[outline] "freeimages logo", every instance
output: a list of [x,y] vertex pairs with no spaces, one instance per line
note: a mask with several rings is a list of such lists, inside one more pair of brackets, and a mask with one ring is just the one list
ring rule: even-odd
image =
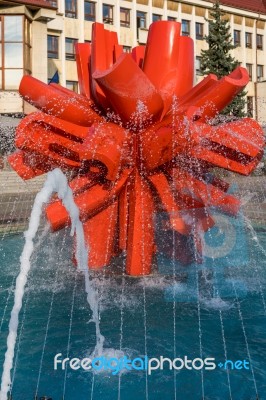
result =
[[54,358],[54,369],[57,370],[59,369],[64,370],[68,367],[73,370],[98,371],[111,371],[112,375],[116,375],[122,371],[130,371],[134,370],[141,371],[148,371],[148,375],[151,375],[153,371],[166,369],[173,370],[180,370],[184,369],[191,370],[199,370],[203,369],[208,370],[212,370],[216,368],[215,359],[213,358],[207,358],[203,359],[199,358],[189,359],[188,357],[171,359],[166,357],[161,356],[158,358],[150,358],[146,356],[142,358],[138,357],[131,359],[126,356],[119,358],[114,357],[108,358],[104,356],[97,357],[92,359],[86,358],[81,359],[76,357],[74,358],[63,358],[62,353],[57,353]]
[[81,359],[76,357],[74,358],[63,358],[62,353],[57,353],[54,358],[54,370],[64,370],[68,367],[75,371],[80,370],[98,372],[110,372],[111,370],[112,375],[117,375],[122,372],[131,371],[147,371],[150,376],[154,371],[163,370],[201,370],[203,369],[207,371],[215,370],[217,367],[224,370],[233,369],[239,370],[244,369],[249,370],[249,362],[246,360],[235,360],[237,361],[227,360],[216,364],[215,359],[210,357],[203,359],[198,357],[193,359],[191,359],[187,356],[172,359],[162,356],[158,358],[150,358],[146,356],[142,358],[138,357],[131,359],[126,356],[120,357],[122,358],[100,356],[92,359],[90,357]]

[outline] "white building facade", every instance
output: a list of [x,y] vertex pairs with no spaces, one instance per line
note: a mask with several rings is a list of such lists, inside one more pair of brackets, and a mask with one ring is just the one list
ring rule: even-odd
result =
[[[124,51],[129,51],[135,46],[146,42],[149,25],[155,20],[174,20],[182,23],[182,35],[189,35],[195,42],[195,83],[201,79],[199,71],[201,50],[207,48],[203,36],[208,34],[208,25],[206,21],[212,8],[212,1],[205,1],[185,0],[181,1],[165,0],[100,0],[96,1],[78,0],[57,0],[45,1],[41,0],[15,1],[0,1],[0,20],[2,25],[1,31],[2,60],[0,71],[0,113],[28,112],[29,108],[19,97],[17,90],[19,81],[23,73],[29,73],[45,82],[49,81],[55,72],[59,72],[60,84],[74,90],[78,90],[74,46],[75,42],[90,42],[92,25],[95,21],[104,23],[106,28],[117,32],[120,44],[124,46]],[[264,112],[259,111],[264,103],[264,76],[266,80],[266,11],[247,6],[240,8],[236,8],[230,5],[230,1],[225,1],[220,5],[230,23],[232,37],[236,46],[233,55],[243,67],[247,67],[250,77],[250,82],[247,87],[248,93],[248,108],[249,114],[262,121]],[[8,52],[2,49],[8,47],[14,65],[21,65],[20,71],[7,72],[7,58]],[[12,35],[17,41],[17,47],[8,40],[8,24],[10,29],[21,27],[20,37]],[[24,53],[19,63],[11,53],[15,51],[18,59],[18,48]],[[250,2],[239,1],[240,6]],[[13,83],[7,84],[12,75]]]

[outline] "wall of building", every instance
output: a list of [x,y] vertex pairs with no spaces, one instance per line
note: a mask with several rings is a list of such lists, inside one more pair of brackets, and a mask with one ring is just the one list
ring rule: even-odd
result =
[[[208,25],[205,20],[208,16],[213,4],[209,1],[183,0],[178,1],[166,0],[96,0],[95,4],[95,20],[103,23],[103,4],[113,6],[113,23],[104,24],[106,28],[117,32],[120,44],[130,49],[139,44],[145,44],[147,39],[148,27],[152,23],[154,14],[161,16],[161,19],[175,18],[178,22],[185,20],[189,21],[190,27],[190,36],[195,42],[195,65],[199,60],[201,50],[207,48],[206,42],[196,38],[196,22],[203,24],[204,28],[204,35],[208,34]],[[36,15],[31,17],[32,23],[32,74],[46,83],[58,69],[61,84],[65,86],[68,81],[77,82],[76,64],[74,60],[66,60],[66,48],[65,44],[66,38],[72,38],[82,42],[91,40],[92,22],[84,20],[84,0],[77,0],[78,7],[76,19],[65,16],[65,0],[58,0],[58,12],[41,9]],[[266,15],[260,15],[253,12],[226,6],[222,6],[230,23],[232,38],[235,30],[239,30],[241,34],[240,46],[233,50],[233,55],[242,66],[252,65],[252,78],[247,87],[248,95],[253,102],[254,116],[256,108],[255,106],[256,96],[255,83],[263,78],[258,79],[257,72],[257,65],[262,65],[266,77]],[[0,101],[0,112],[14,112],[15,108],[19,112],[23,109],[23,105],[17,94],[1,92]],[[58,57],[47,59],[47,35],[58,36],[59,46]],[[125,27],[120,25],[120,7],[130,10],[130,27]],[[146,16],[146,28],[137,28],[137,11],[144,12]],[[246,31],[252,34],[252,48],[246,47],[245,38]],[[263,35],[263,48],[257,50],[256,39],[257,34]],[[195,72],[195,83],[203,78]],[[15,12],[14,8],[8,8],[3,12]],[[26,6],[20,6],[23,10],[29,14]]]
[[[25,20],[29,21],[30,29],[30,51],[28,52],[30,59],[30,71],[27,70],[27,73],[30,73],[35,77],[47,83],[48,76],[47,65],[47,21],[56,17],[56,11],[47,9],[37,9],[32,12],[25,6],[22,5],[18,6],[7,5],[5,9],[1,8],[0,16],[3,15],[6,17],[11,16],[23,16]],[[11,114],[16,113],[31,112],[33,108],[21,98],[17,90],[4,90],[0,85],[0,113],[4,113]],[[23,56],[20,57],[24,58],[23,64],[25,63],[26,53],[25,49],[26,47],[26,28],[22,38],[23,48]],[[26,64],[23,67],[23,73],[26,73]]]
[[258,122],[264,126],[265,128],[266,126],[266,81],[262,82],[259,82],[257,85],[257,93],[258,105],[257,110],[258,118]]
[[[102,15],[102,7],[104,3],[114,7],[113,24],[105,24],[105,29],[113,30],[118,33],[119,43],[127,47],[133,47],[139,44],[145,44],[147,39],[148,28],[152,21],[153,14],[160,15],[165,21],[169,17],[175,18],[179,23],[183,19],[189,20],[191,25],[191,36],[195,41],[195,57],[200,55],[201,49],[206,47],[206,43],[202,40],[196,40],[195,22],[206,23],[204,18],[209,15],[206,8],[179,3],[172,1],[165,1],[155,0],[151,1],[145,0],[132,1],[100,0],[96,2],[96,21],[103,22]],[[59,27],[57,33],[60,38],[60,49],[64,49],[64,42],[66,37],[77,39],[81,42],[85,40],[90,42],[91,38],[92,22],[84,21],[84,11],[79,11],[76,19],[64,17],[64,32]],[[75,79],[70,73],[70,65],[67,72],[63,64],[65,61],[64,54],[60,50],[60,63],[57,59],[54,63],[61,72],[60,81],[64,86],[67,80]],[[126,27],[120,26],[120,6],[130,10],[130,27]],[[137,10],[146,13],[146,29],[137,29]],[[55,21],[48,22],[48,34],[56,34],[56,26],[61,26]],[[64,0],[59,0],[59,10],[64,13]],[[84,0],[79,0],[79,10],[84,10]],[[53,62],[49,59],[50,71],[50,76],[54,69],[52,68]],[[205,32],[207,35],[207,26],[205,23]],[[58,15],[58,19],[63,18]]]

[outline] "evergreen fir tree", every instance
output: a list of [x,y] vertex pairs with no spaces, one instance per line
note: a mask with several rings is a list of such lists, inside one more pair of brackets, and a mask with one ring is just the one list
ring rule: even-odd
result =
[[[201,72],[203,75],[207,75],[211,73],[217,75],[218,79],[229,74],[238,66],[238,62],[231,56],[231,50],[235,48],[232,42],[232,38],[230,32],[230,28],[229,21],[223,18],[225,13],[221,10],[219,0],[216,0],[213,5],[213,9],[210,14],[212,18],[206,20],[209,25],[209,35],[204,37],[210,48],[201,51]],[[245,116],[245,107],[246,99],[245,101],[246,92],[242,90],[235,98],[221,113],[225,115],[231,115],[237,117],[241,117]]]

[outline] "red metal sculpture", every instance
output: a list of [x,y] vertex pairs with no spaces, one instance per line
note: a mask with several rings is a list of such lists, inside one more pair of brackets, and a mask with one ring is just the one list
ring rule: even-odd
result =
[[[180,23],[160,21],[152,24],[149,31],[147,45],[134,48],[131,54],[124,53],[118,42],[116,33],[105,30],[102,24],[94,23],[91,44],[77,44],[76,49],[80,95],[55,84],[48,85],[30,76],[24,76],[19,89],[23,98],[40,110],[25,117],[17,128],[16,145],[19,150],[9,157],[10,164],[22,178],[29,179],[57,167],[70,172],[70,183],[83,223],[86,240],[90,250],[88,264],[90,268],[98,269],[109,264],[112,256],[125,249],[127,258],[126,270],[129,275],[145,275],[151,272],[152,257],[155,251],[153,214],[157,211],[168,211],[169,217],[167,229],[172,229],[184,237],[193,237],[199,259],[201,251],[201,232],[210,228],[214,222],[208,210],[211,205],[231,215],[236,215],[240,205],[239,200],[227,193],[228,184],[217,178],[207,179],[208,171],[216,166],[247,175],[253,170],[261,159],[264,145],[263,131],[254,120],[247,118],[213,126],[210,121],[245,87],[249,80],[247,71],[240,66],[229,75],[219,80],[212,74],[193,87],[194,66],[193,43],[192,38],[180,36]],[[68,214],[60,201],[56,200],[47,207],[46,214],[53,230],[57,230],[70,223]],[[176,258],[183,259],[182,253]]]

